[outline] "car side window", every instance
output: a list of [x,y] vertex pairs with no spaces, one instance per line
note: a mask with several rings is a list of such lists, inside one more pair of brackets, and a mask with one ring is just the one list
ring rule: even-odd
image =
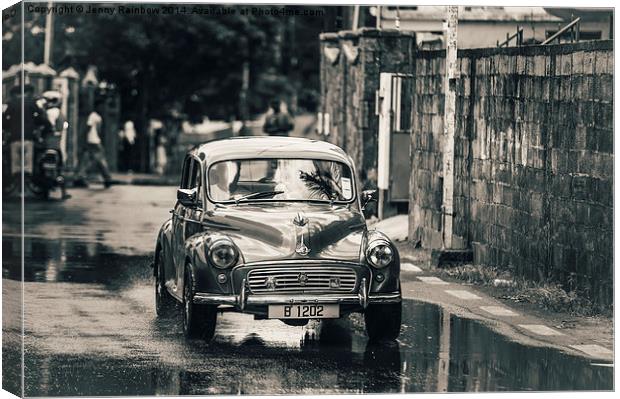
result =
[[183,166],[181,181],[180,188],[185,189],[189,188],[188,186],[190,174],[190,167],[193,160],[193,159],[189,157],[185,159]]
[[201,166],[200,162],[193,158],[190,158],[190,165],[189,169],[186,189],[196,189],[196,200],[198,207],[202,207],[201,188],[202,184],[201,179]]
[[199,165],[197,161],[192,158],[191,161],[191,165],[189,173],[189,176],[187,184],[188,184],[186,188],[191,189],[192,189],[197,187],[197,183],[199,172]]

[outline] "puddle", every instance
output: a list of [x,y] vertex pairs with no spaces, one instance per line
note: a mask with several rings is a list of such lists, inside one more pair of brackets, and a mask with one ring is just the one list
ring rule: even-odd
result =
[[[25,238],[24,243],[24,255],[25,259],[24,282],[66,282],[114,285],[124,285],[138,277],[146,278],[150,269],[151,256],[118,254],[103,244],[95,242],[83,242],[66,239],[51,240],[38,238]],[[20,263],[20,256],[21,245],[18,237],[2,237],[3,256],[2,263],[2,277],[14,280],[21,280],[22,274]]]
[[[403,330],[397,342],[380,345],[369,344],[363,330],[363,319],[357,315],[344,320],[308,324],[305,328],[288,326],[278,321],[254,321],[252,316],[233,313],[221,314],[214,342],[208,345],[200,341],[188,342],[183,338],[178,315],[163,320],[155,318],[148,256],[121,255],[100,243],[32,238],[26,240],[26,289],[33,289],[26,303],[26,325],[30,335],[26,338],[26,396],[74,396],[221,394],[288,394],[527,391],[613,390],[613,366],[564,354],[552,349],[531,347],[510,341],[478,322],[448,314],[435,305],[406,300],[403,309]],[[19,246],[13,237],[3,237],[3,278],[20,280]],[[17,369],[20,357],[10,339],[4,339],[3,356],[6,389],[13,383],[9,370]]]
[[450,316],[448,322],[442,319],[441,311],[432,305],[406,301],[404,309],[405,329],[397,343],[370,345],[362,332],[362,321],[358,318],[322,324],[313,339],[308,328],[286,326],[276,321],[254,321],[249,315],[223,314],[214,342],[208,345],[199,341],[187,342],[182,337],[179,317],[157,324],[144,339],[152,340],[151,351],[143,351],[139,342],[133,351],[123,357],[108,357],[104,354],[74,356],[62,355],[37,355],[36,349],[27,356],[26,394],[35,396],[104,395],[267,394],[374,393],[520,391],[607,390],[613,389],[613,368],[596,366],[583,359],[563,354],[550,349],[528,347],[507,340],[477,322]]

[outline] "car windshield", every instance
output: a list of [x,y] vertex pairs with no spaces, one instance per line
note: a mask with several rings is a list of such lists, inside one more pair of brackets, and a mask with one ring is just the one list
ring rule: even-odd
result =
[[323,160],[301,159],[248,159],[244,160],[225,161],[216,163],[210,167],[208,175],[208,192],[210,199],[216,202],[236,201],[309,201],[314,200],[334,202],[350,202],[354,196],[354,188],[352,174],[350,168],[342,163]]

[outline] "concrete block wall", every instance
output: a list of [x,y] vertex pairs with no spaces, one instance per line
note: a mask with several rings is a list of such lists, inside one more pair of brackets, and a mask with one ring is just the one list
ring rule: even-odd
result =
[[421,243],[426,247],[436,248],[441,247],[442,238],[441,233],[441,207],[442,203],[443,171],[442,153],[444,122],[444,75],[445,51],[427,51],[417,53],[415,60],[415,90],[413,94],[413,104],[412,137],[410,154],[412,158],[410,184],[410,206],[409,237],[416,244]]
[[[458,66],[455,149],[454,236],[473,249],[475,263],[492,265],[512,271],[516,275],[536,280],[551,279],[562,283],[566,288],[583,291],[599,304],[611,304],[613,280],[613,43],[606,41],[501,49],[479,49],[459,51]],[[441,174],[441,165],[429,166],[428,158],[441,159],[442,111],[442,98],[440,90],[428,93],[428,75],[443,74],[441,53],[419,51],[416,55],[416,88],[414,114],[415,127],[411,142],[413,161],[410,191],[410,238],[426,247],[440,248],[437,238],[443,227],[433,222],[432,215],[441,214],[440,189],[426,181]]]
[[[329,134],[322,136],[325,140],[340,146],[354,159],[357,167],[358,177],[362,177],[362,172],[377,168],[378,128],[378,116],[375,112],[376,92],[379,88],[380,72],[412,73],[412,62],[416,36],[410,32],[402,32],[395,30],[381,30],[364,28],[357,31],[344,31],[336,33],[325,33],[321,35],[321,98],[320,111],[323,115],[329,114]],[[360,180],[364,184],[376,185],[376,180],[371,182]],[[337,54],[337,58],[332,57]]]

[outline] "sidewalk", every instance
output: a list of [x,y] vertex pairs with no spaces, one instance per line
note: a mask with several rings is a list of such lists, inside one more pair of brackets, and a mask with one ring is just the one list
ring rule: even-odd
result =
[[439,270],[431,264],[431,250],[415,249],[406,241],[408,226],[408,219],[406,215],[400,215],[370,224],[369,227],[382,231],[395,241],[401,255],[401,279],[403,298],[438,304],[448,311],[459,316],[481,321],[496,331],[516,341],[527,345],[551,347],[575,355],[607,362],[613,362],[613,320],[601,317],[581,317],[541,309],[532,304],[521,303],[493,297],[491,290],[455,279],[439,278]]
[[[161,176],[156,174],[136,173],[111,173],[111,180],[113,185],[134,185],[157,186],[177,186],[179,183],[179,176]],[[69,183],[69,188],[72,187],[74,176],[71,174],[64,175]],[[96,180],[88,179],[89,183],[93,183],[102,182],[101,178],[97,176]]]
[[172,185],[174,186],[179,184],[179,176],[161,176],[156,174],[136,173],[111,173],[113,184],[147,185],[154,185],[159,186]]

